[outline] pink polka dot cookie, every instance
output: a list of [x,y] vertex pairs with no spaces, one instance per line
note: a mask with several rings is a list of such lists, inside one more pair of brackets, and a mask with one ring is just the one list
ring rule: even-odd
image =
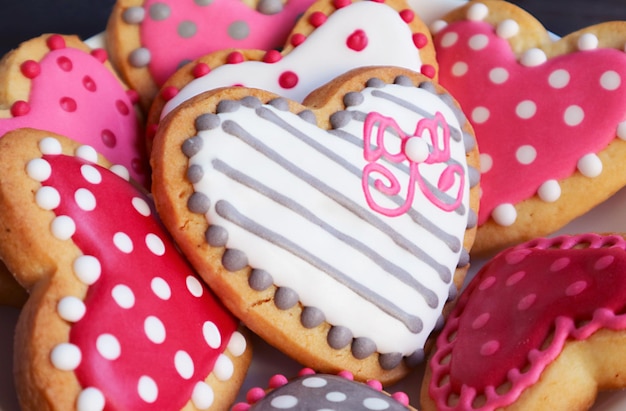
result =
[[23,410],[61,409],[68,410],[149,410],[157,409],[224,410],[233,401],[250,362],[250,350],[236,320],[217,300],[179,252],[160,222],[150,198],[125,178],[124,167],[111,165],[91,147],[48,132],[22,128],[0,138],[0,256],[17,279],[31,293],[17,324],[14,364],[18,397]]
[[429,411],[545,410],[558,411],[590,409],[599,391],[626,387],[624,343],[624,332],[626,328],[626,241],[622,235],[581,234],[547,239],[536,239],[501,252],[480,270],[460,296],[436,342],[425,376],[421,397],[422,409]]
[[38,37],[23,43],[0,61],[0,108],[0,136],[12,130],[20,128],[35,128],[58,133],[93,147],[112,161],[125,167],[132,178],[143,184],[149,184],[149,167],[145,151],[142,124],[136,105],[137,94],[125,86],[114,72],[103,49],[91,49],[76,37],[55,34]]
[[190,100],[171,113],[160,126],[152,154],[155,202],[164,222],[189,260],[231,311],[264,340],[307,367],[329,374],[348,369],[359,381],[374,378],[387,383],[397,380],[423,360],[429,335],[440,323],[446,302],[454,298],[466,272],[475,229],[478,188],[477,151],[471,127],[451,96],[424,75],[400,68],[371,67],[352,70],[308,96],[303,105],[263,90],[240,87],[218,89]]
[[283,375],[279,374],[272,376],[269,381],[269,386],[266,390],[260,387],[255,387],[249,390],[246,395],[246,402],[236,403],[231,411],[321,410],[349,411],[360,410],[416,411],[409,405],[408,396],[403,392],[397,392],[390,394],[382,390],[382,384],[376,380],[371,380],[366,383],[355,382],[352,374],[348,372],[341,372],[337,375],[327,374],[317,374],[313,369],[302,369],[297,378],[289,380]]
[[475,253],[486,253],[536,237],[548,235],[609,197],[626,183],[626,171],[622,159],[626,153],[626,67],[626,22],[612,22],[586,28],[557,41],[552,40],[540,23],[526,12],[507,2],[486,0],[471,2],[432,25],[440,70],[440,81],[458,100],[475,128],[481,154],[481,182],[482,192]]
[[245,48],[271,50],[282,46],[300,14],[304,12],[314,0],[255,0],[252,5],[240,0],[203,0],[175,1],[153,0],[118,0],[114,8],[107,27],[107,40],[113,57],[128,83],[140,93],[143,105],[147,108],[160,87],[181,66],[204,55],[214,51],[233,48]]
[[312,91],[347,71],[358,67],[373,66],[397,66],[423,73],[431,78],[436,78],[436,64],[434,49],[429,30],[404,0],[367,1],[355,0],[317,0],[298,21],[281,52],[274,50],[266,51],[247,49],[227,50],[209,54],[187,65],[166,82],[152,105],[148,121],[148,137],[153,136],[159,120],[183,102],[205,91],[220,87],[241,86],[263,89],[300,102]]

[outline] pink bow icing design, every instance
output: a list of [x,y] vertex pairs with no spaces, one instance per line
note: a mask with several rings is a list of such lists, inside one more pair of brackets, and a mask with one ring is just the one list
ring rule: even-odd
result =
[[[420,171],[420,164],[445,164],[451,159],[450,148],[450,129],[442,114],[438,111],[432,119],[424,118],[418,121],[413,135],[405,134],[395,120],[378,113],[368,113],[364,123],[364,158],[368,162],[363,169],[362,178],[362,186],[367,203],[371,209],[389,217],[399,216],[407,212],[412,206],[417,185],[426,198],[437,207],[447,212],[453,211],[462,203],[465,171],[460,164],[447,164],[438,180],[436,189],[443,193],[452,189],[458,180],[459,184],[453,203],[447,202],[435,193],[433,187],[429,185]],[[396,164],[408,162],[409,168],[405,199],[404,203],[393,209],[377,203],[373,196],[370,178],[374,179],[373,188],[384,195],[392,197],[402,193],[402,183],[394,171],[387,167],[384,162]],[[423,139],[422,147],[427,147],[428,152],[417,156],[407,150],[407,142],[414,138]],[[389,149],[389,135],[400,139],[399,149]],[[437,132],[441,127],[442,133]]]

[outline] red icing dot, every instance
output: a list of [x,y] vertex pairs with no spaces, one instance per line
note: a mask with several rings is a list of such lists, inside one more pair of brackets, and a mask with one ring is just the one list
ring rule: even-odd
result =
[[288,383],[288,379],[283,375],[279,374],[275,374],[277,375],[272,376],[269,381],[269,388],[275,389],[285,385]]
[[62,56],[57,59],[57,64],[61,70],[68,72],[72,70],[73,68],[73,64],[71,60],[65,56]]
[[486,290],[493,286],[495,284],[496,280],[496,278],[492,276],[488,277],[486,277],[481,283],[478,288],[482,291]]
[[248,411],[251,407],[250,405],[246,403],[241,402],[236,404],[235,404],[232,409],[232,411]]
[[296,47],[303,43],[306,39],[306,36],[300,33],[296,33],[292,35],[290,42],[292,46]]
[[351,4],[351,0],[334,0],[334,2],[333,3],[335,8],[339,9],[347,6]]
[[363,50],[367,47],[368,42],[368,38],[366,32],[360,29],[356,29],[346,40],[346,45],[351,49],[355,51],[359,52]]
[[11,110],[11,114],[13,117],[17,117],[22,116],[28,114],[30,110],[30,106],[27,102],[23,101],[19,100],[21,101],[17,101],[12,105]]
[[350,371],[344,370],[339,372],[338,371],[337,375],[348,380],[352,381],[354,380],[354,376]]
[[321,11],[317,11],[312,13],[309,17],[309,23],[316,28],[321,26],[327,20],[327,16],[322,12]]
[[104,129],[101,134],[101,138],[103,143],[106,147],[113,148],[116,146],[117,142],[116,136],[115,135],[112,131],[108,129]]
[[296,86],[299,80],[297,74],[292,71],[284,71],[279,77],[279,84],[282,88],[286,89],[290,89]]
[[138,93],[134,90],[129,90],[126,90],[126,94],[132,104],[136,104],[138,103],[140,98]]
[[65,48],[66,46],[64,38],[60,35],[55,34],[48,37],[49,38],[45,41],[47,45],[50,50],[56,50]]
[[409,403],[410,403],[408,395],[404,392],[396,392],[391,395],[391,397],[395,399],[396,401],[405,406],[408,407]]
[[298,376],[300,377],[304,376],[313,375],[315,374],[315,371],[313,369],[309,368],[303,368],[298,372]]
[[523,311],[524,311],[528,309],[533,305],[537,298],[537,294],[531,293],[522,298],[519,302],[517,306],[518,310]]
[[117,109],[119,113],[125,116],[129,114],[130,113],[130,109],[126,103],[127,102],[125,102],[121,100],[117,100],[115,104]]
[[584,281],[576,281],[568,286],[565,291],[566,296],[572,297],[578,295],[584,291],[587,287],[587,283]]
[[67,112],[75,112],[77,108],[77,104],[75,100],[69,97],[64,97],[60,99],[59,104],[62,109]]
[[192,71],[192,76],[193,74],[194,78],[199,78],[204,76],[208,74],[211,70],[211,68],[205,63],[199,63],[194,66],[194,67]]
[[565,256],[554,261],[550,266],[550,271],[555,272],[559,271],[565,268],[569,265],[571,260]]
[[366,383],[368,386],[378,391],[381,391],[383,387],[381,382],[377,380],[368,380]]
[[614,256],[609,255],[605,256],[604,256],[597,260],[595,264],[594,263],[594,268],[597,270],[603,270],[609,267],[614,261]]
[[244,61],[244,57],[242,53],[240,52],[233,52],[229,53],[225,61],[229,64],[236,64],[240,63]]
[[20,69],[23,75],[27,78],[32,79],[38,76],[41,72],[41,68],[39,63],[33,60],[26,60],[20,67]]
[[496,340],[492,340],[487,342],[482,346],[480,350],[480,354],[483,356],[490,356],[494,354],[498,351],[500,347],[500,343]]
[[510,276],[506,281],[506,285],[509,286],[513,286],[523,279],[525,277],[526,273],[525,271],[518,271]]
[[413,40],[414,45],[419,49],[421,49],[427,46],[429,42],[429,40],[427,36],[423,33],[415,33],[412,38]]
[[413,10],[409,9],[405,9],[401,11],[400,10],[399,14],[403,21],[407,23],[409,23],[413,21],[415,17],[415,14]]
[[490,314],[488,313],[484,313],[480,315],[472,322],[472,327],[475,331],[482,328],[486,325],[490,318]]
[[141,159],[135,158],[131,161],[131,165],[132,169],[136,174],[143,175],[145,174],[144,162]]
[[422,74],[431,79],[435,77],[436,71],[433,65],[424,64],[423,66],[422,64],[421,70],[420,70]]
[[92,50],[91,55],[96,58],[96,59],[102,63],[106,62],[108,60],[108,56],[107,51],[101,48],[99,48],[97,49]]
[[146,135],[148,139],[153,140],[156,134],[156,132],[158,129],[158,124],[151,124],[147,126]]
[[178,93],[179,90],[175,87],[173,86],[166,86],[161,90],[161,94],[162,98],[168,101],[175,97]]
[[97,88],[95,81],[89,76],[85,76],[82,81],[84,88],[89,91],[94,92],[98,89]]
[[275,50],[270,50],[264,55],[263,60],[263,62],[268,63],[274,63],[279,61],[282,59],[282,55],[279,51]]
[[253,404],[259,401],[265,397],[265,392],[262,388],[258,387],[252,387],[246,394],[246,399],[248,403]]
[[508,264],[513,265],[521,263],[527,256],[531,254],[531,250],[527,249],[521,249],[513,251],[512,251],[506,254],[505,259],[505,260]]

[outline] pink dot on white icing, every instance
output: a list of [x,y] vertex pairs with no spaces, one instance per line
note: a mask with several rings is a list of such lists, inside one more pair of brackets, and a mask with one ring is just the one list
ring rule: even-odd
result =
[[135,298],[134,294],[131,289],[127,285],[119,284],[114,287],[111,292],[112,297],[119,307],[126,309],[129,309],[133,307],[135,303]]
[[145,217],[147,217],[151,215],[151,211],[150,207],[146,201],[142,198],[138,197],[134,197],[132,200],[132,204],[135,210],[141,215]]
[[489,43],[489,39],[486,35],[482,34],[476,34],[471,37],[468,42],[469,47],[474,50],[477,51],[481,50],[487,47]]
[[229,380],[232,376],[234,372],[234,366],[231,360],[225,354],[220,354],[217,359],[214,368],[213,372],[217,379],[221,381],[225,381]]
[[527,310],[529,308],[533,305],[537,298],[537,294],[532,293],[523,297],[519,302],[517,306],[517,309],[521,311]]
[[82,354],[79,347],[70,343],[60,343],[51,350],[50,359],[54,367],[63,371],[73,371],[80,365],[82,358]]
[[143,376],[139,379],[137,387],[137,391],[141,399],[147,403],[153,403],[157,400],[158,396],[158,387],[155,381],[151,378],[147,376]]
[[497,224],[501,226],[507,227],[513,225],[517,218],[517,212],[515,208],[512,204],[508,203],[497,205],[492,212],[492,217]]
[[533,163],[536,159],[537,155],[537,151],[533,146],[529,145],[524,145],[519,147],[516,151],[516,158],[519,163],[523,165],[529,165]]
[[74,262],[73,266],[73,270],[78,279],[84,284],[88,285],[92,285],[100,278],[101,272],[101,265],[99,261],[95,256],[84,255],[77,258]]
[[611,255],[607,255],[600,258],[595,262],[594,267],[595,270],[603,270],[607,268],[614,262],[615,258],[615,257]]
[[86,164],[81,166],[81,174],[86,181],[92,184],[100,184],[102,180],[102,177],[99,171],[94,166]]
[[169,285],[163,278],[159,277],[154,277],[151,282],[151,289],[154,294],[159,298],[163,300],[168,300],[171,296],[171,289]]
[[479,157],[480,167],[480,169],[481,173],[485,173],[491,170],[493,166],[493,159],[490,155],[485,153],[481,153]]
[[39,158],[29,161],[26,167],[26,171],[29,177],[36,181],[42,182],[47,180],[50,177],[52,170],[51,166],[46,160]]
[[610,91],[615,91],[620,87],[621,83],[621,76],[616,71],[610,70],[603,73],[600,78],[600,84],[605,90]]
[[548,78],[548,82],[550,86],[556,89],[561,89],[565,87],[569,84],[571,78],[570,74],[567,70],[563,69],[557,69],[550,74]]
[[39,148],[42,154],[49,155],[57,155],[62,153],[62,148],[60,142],[56,138],[52,137],[44,137],[39,143]]
[[197,297],[201,297],[203,293],[203,288],[199,280],[193,276],[189,275],[191,276],[187,276],[186,281],[186,285],[188,290],[193,296]]
[[146,335],[150,341],[156,344],[160,344],[164,342],[166,337],[166,330],[164,325],[160,319],[154,316],[148,316],[144,322],[144,331]]
[[239,357],[239,356],[243,355],[246,350],[247,346],[247,342],[244,336],[239,331],[235,331],[231,336],[227,346],[227,350],[235,357]]
[[500,347],[500,343],[499,342],[495,340],[491,340],[482,345],[482,346],[480,350],[480,354],[483,356],[490,356],[494,354],[498,351]]
[[106,333],[100,335],[96,340],[96,347],[101,356],[106,359],[111,361],[115,360],[119,358],[121,354],[121,346],[117,338],[111,334]]
[[76,149],[76,154],[75,152],[76,157],[95,163],[98,161],[98,154],[96,150],[91,146],[86,145],[82,145]]
[[488,8],[485,4],[481,3],[476,3],[469,7],[467,11],[467,15],[466,15],[469,20],[476,21],[484,20],[488,16],[489,12]]
[[525,100],[521,102],[516,106],[516,114],[519,118],[524,119],[530,119],[535,115],[537,111],[537,107],[534,101],[530,100]]
[[523,53],[520,59],[520,63],[524,66],[529,67],[535,67],[541,65],[547,61],[547,57],[544,51],[536,48],[527,50],[525,53]]
[[603,167],[600,159],[595,153],[591,153],[582,157],[577,163],[577,169],[585,176],[590,178],[594,178],[600,175],[602,172]]
[[482,328],[486,325],[490,318],[490,314],[488,313],[481,313],[472,323],[472,329],[477,330],[481,329]]
[[550,266],[550,271],[553,272],[557,272],[564,269],[565,268],[570,264],[571,260],[570,258],[566,257],[561,257],[554,261]]
[[446,48],[451,47],[456,44],[459,38],[458,33],[454,32],[446,32],[442,37],[440,43],[441,47],[442,47]]
[[86,312],[86,307],[83,301],[76,297],[72,296],[68,296],[61,299],[57,305],[57,311],[60,317],[66,321],[71,322],[76,322],[82,319]]
[[113,242],[116,247],[119,250],[127,255],[133,251],[133,243],[129,236],[125,233],[121,232],[116,232],[113,237]]
[[49,186],[44,186],[37,190],[35,197],[36,202],[39,207],[45,210],[52,210],[57,208],[60,204],[61,198],[58,190],[53,187]]
[[508,70],[502,67],[498,67],[491,69],[489,73],[489,78],[492,83],[497,84],[503,84],[507,81],[509,77],[509,73]]
[[471,113],[471,117],[473,121],[477,124],[481,124],[486,122],[489,118],[490,116],[490,112],[488,108],[481,106],[474,108]]
[[74,221],[71,217],[62,215],[54,218],[51,224],[51,231],[54,237],[60,240],[69,240],[74,234],[76,230],[76,225]]
[[542,184],[539,188],[537,193],[540,199],[545,202],[552,202],[556,201],[560,198],[561,194],[561,189],[560,185],[557,180],[551,179],[553,180],[548,180]]
[[193,390],[191,399],[193,404],[196,408],[200,410],[204,410],[210,408],[214,401],[214,394],[212,388],[203,381],[196,383]]
[[161,238],[155,234],[151,233],[146,235],[145,241],[148,248],[154,255],[159,256],[163,256],[165,253],[165,245]]
[[479,290],[484,291],[492,287],[496,282],[496,278],[493,276],[489,276],[482,280],[479,286]]
[[81,392],[78,396],[76,406],[77,411],[100,411],[104,410],[105,405],[106,401],[104,396],[102,392],[98,389],[94,387],[89,387],[81,391]]
[[85,211],[93,211],[96,207],[96,199],[92,192],[85,188],[81,188],[76,191],[74,195],[75,201],[80,208]]
[[193,376],[194,372],[194,363],[192,358],[185,350],[180,350],[175,353],[174,362],[176,370],[180,376],[184,379],[188,380]]
[[222,339],[220,332],[216,324],[210,321],[206,321],[203,325],[202,331],[205,340],[208,346],[213,349],[217,349],[220,347]]
[[496,29],[496,33],[500,38],[507,39],[511,38],[519,33],[519,24],[514,20],[510,19],[506,19],[499,23]]
[[467,74],[468,68],[468,64],[464,62],[457,62],[452,66],[451,71],[453,76],[457,77],[461,77]]
[[580,125],[583,121],[585,116],[584,110],[580,106],[576,105],[570,105],[565,111],[564,116],[564,120],[567,125],[572,127]]
[[505,283],[508,286],[513,286],[520,282],[526,275],[526,271],[519,271],[515,273],[508,277]]

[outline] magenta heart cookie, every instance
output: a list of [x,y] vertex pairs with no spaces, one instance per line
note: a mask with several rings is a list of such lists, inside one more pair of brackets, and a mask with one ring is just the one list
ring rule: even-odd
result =
[[143,184],[149,184],[149,170],[141,124],[136,106],[137,94],[126,87],[115,74],[107,60],[107,53],[102,49],[92,50],[75,37],[56,35],[47,35],[27,41],[2,60],[0,83],[4,89],[2,104],[9,109],[0,112],[0,135],[19,128],[35,128],[61,134],[93,147],[112,161],[125,167],[132,178]]
[[239,323],[217,300],[179,252],[161,223],[149,197],[119,175],[120,168],[106,164],[92,147],[81,145],[59,135],[32,129],[23,129],[8,133],[0,142],[2,158],[0,216],[3,232],[0,254],[12,273],[30,291],[31,296],[21,315],[16,336],[15,358],[18,395],[23,410],[39,410],[55,406],[63,409],[116,410],[180,409],[192,404],[196,409],[223,408],[232,401],[249,363],[249,352],[245,338],[238,330]]
[[[440,81],[459,101],[475,129],[481,152],[481,179],[482,193],[476,251],[498,247],[530,237],[550,233],[617,191],[626,181],[616,176],[621,170],[608,153],[626,137],[626,23],[611,23],[589,28],[555,42],[549,39],[547,32],[529,15],[507,2],[473,2],[456,12],[445,22],[436,23],[435,45],[440,66]],[[531,226],[538,231],[530,232],[524,226]],[[576,196],[571,190],[579,190]]]
[[626,283],[626,242],[621,235],[584,234],[580,235],[533,240],[500,253],[482,268],[461,295],[438,338],[422,392],[422,405],[425,410],[466,410],[487,411],[515,406],[519,409],[541,409],[548,403],[553,410],[585,409],[593,403],[597,390],[621,388],[625,385],[621,350],[626,329],[625,303]]
[[109,20],[107,35],[107,40],[111,45],[114,58],[128,82],[141,93],[144,100],[149,101],[168,78],[179,68],[186,63],[214,51],[233,48],[245,48],[267,50],[275,49],[282,46],[298,18],[314,0],[259,0],[254,8],[243,1],[219,0],[176,1],[146,0],[132,2],[118,1]]

